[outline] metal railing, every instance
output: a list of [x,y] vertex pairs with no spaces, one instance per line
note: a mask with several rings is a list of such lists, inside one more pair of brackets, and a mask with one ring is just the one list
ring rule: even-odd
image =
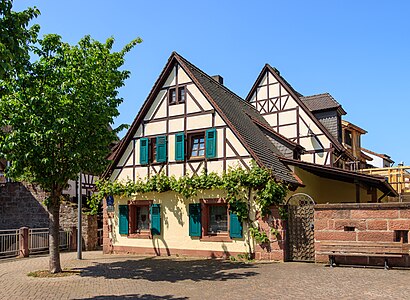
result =
[[17,229],[14,229],[10,230],[0,230],[0,258],[6,257],[17,256],[19,253],[19,230]]
[[[20,255],[20,242],[21,236],[20,229],[12,229],[10,230],[0,230],[0,258],[11,257]],[[28,242],[29,252],[34,254],[44,252],[48,252],[49,248],[49,228],[34,228],[28,230],[29,235],[28,238]],[[70,247],[70,243],[71,233],[68,231],[59,231],[59,246],[60,250],[68,250]]]
[[[36,228],[34,229],[29,229],[29,247],[30,253],[47,252],[49,249],[49,228]],[[61,250],[69,248],[70,240],[70,232],[66,231],[59,231],[59,246]]]

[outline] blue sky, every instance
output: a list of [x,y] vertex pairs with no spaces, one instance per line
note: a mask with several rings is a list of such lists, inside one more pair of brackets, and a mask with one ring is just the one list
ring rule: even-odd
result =
[[124,102],[119,108],[121,115],[116,121],[116,125],[132,122],[172,51],[176,51],[210,75],[219,74],[224,77],[224,84],[244,99],[265,63],[275,66],[292,86],[305,96],[329,91],[347,112],[345,119],[369,131],[362,139],[362,146],[377,152],[389,154],[397,163],[401,161],[410,164],[408,129],[409,104],[410,96],[406,90],[410,82],[410,1],[357,1],[350,0],[302,1],[197,1],[69,0],[49,1],[43,0],[14,0],[14,10],[21,10],[28,6],[38,6],[42,15],[35,21],[41,25],[41,34],[52,33],[60,34],[64,41],[75,44],[83,35],[90,34],[94,39],[103,40],[111,36],[115,37],[117,50],[136,37],[140,37],[145,41],[127,54],[125,68],[132,72],[121,92]]

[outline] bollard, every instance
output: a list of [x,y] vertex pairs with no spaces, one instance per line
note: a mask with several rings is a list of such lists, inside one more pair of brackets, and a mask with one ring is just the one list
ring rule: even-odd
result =
[[27,227],[21,227],[19,230],[19,236],[20,234],[19,241],[19,249],[20,249],[19,253],[19,257],[28,257],[29,255],[29,228]]

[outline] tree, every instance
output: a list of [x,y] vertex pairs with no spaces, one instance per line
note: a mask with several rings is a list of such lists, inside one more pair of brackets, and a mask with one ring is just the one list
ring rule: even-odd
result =
[[123,101],[118,96],[118,88],[124,85],[124,80],[129,77],[129,71],[119,70],[124,62],[124,55],[132,49],[136,44],[142,42],[139,38],[126,45],[122,51],[112,52],[114,39],[110,38],[103,44],[86,36],[79,41],[78,45],[72,46],[62,41],[60,36],[51,33],[38,40],[34,52],[38,58],[15,77],[9,79],[6,85],[9,92],[4,95],[0,102],[0,126],[9,130],[4,130],[0,140],[0,153],[12,164],[7,171],[8,176],[36,184],[49,193],[46,203],[50,220],[50,260],[49,267],[51,273],[61,272],[59,249],[59,219],[60,199],[69,179],[75,180],[80,172],[100,173],[107,165],[106,156],[109,152],[109,144],[116,139],[116,131],[111,129],[113,118],[119,115],[117,107]]
[[29,64],[29,52],[32,45],[36,40],[40,26],[35,25],[28,27],[29,22],[40,14],[39,10],[36,8],[28,8],[21,12],[16,12],[12,11],[13,0],[2,0],[0,3],[0,80],[2,80],[9,76],[16,76],[17,71],[20,70]]

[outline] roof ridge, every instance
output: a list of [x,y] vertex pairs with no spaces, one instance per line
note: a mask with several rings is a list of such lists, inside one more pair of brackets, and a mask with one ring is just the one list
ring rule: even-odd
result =
[[186,63],[190,65],[199,71],[203,76],[211,81],[217,85],[217,87],[221,88],[226,91],[225,92],[229,93],[242,103],[259,113],[254,106],[246,101],[238,95],[224,85],[220,83],[211,76],[206,73],[199,68],[195,65],[190,62],[182,56],[175,52],[172,53],[174,53]]
[[329,92],[325,92],[323,93],[316,94],[305,96],[300,97],[303,98],[308,98],[320,96],[328,95],[332,97],[333,98]]

